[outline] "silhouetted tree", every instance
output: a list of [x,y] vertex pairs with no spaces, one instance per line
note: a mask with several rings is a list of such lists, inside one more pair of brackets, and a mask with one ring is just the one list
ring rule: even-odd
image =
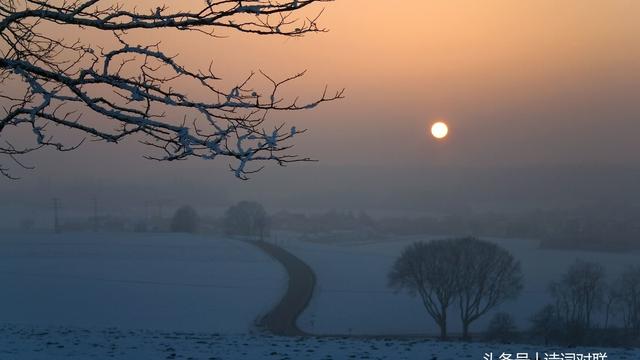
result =
[[389,286],[399,290],[405,290],[413,296],[419,295],[427,312],[440,328],[440,338],[444,340],[447,336],[447,312],[449,307],[454,301],[459,292],[458,285],[459,255],[455,246],[452,246],[451,240],[436,240],[428,242],[416,242],[405,248],[400,256],[395,262],[388,276]]
[[605,315],[603,329],[609,329],[610,321],[614,317],[616,313],[616,309],[620,306],[620,301],[621,293],[619,287],[614,284],[614,285],[607,284],[605,289],[604,306]]
[[615,285],[616,290],[618,297],[618,303],[620,307],[625,328],[632,336],[640,336],[640,266],[634,266],[626,269],[620,276]]
[[260,237],[261,240],[269,234],[269,218],[264,208],[260,203],[251,201],[243,201],[230,207],[226,212],[224,218],[224,225],[225,233],[229,235],[256,236]]
[[551,341],[557,341],[562,331],[563,326],[560,318],[554,305],[550,304],[546,305],[531,318],[531,333],[535,336],[540,337],[544,340],[544,344],[548,346]]
[[492,309],[504,302],[517,297],[522,288],[522,275],[520,264],[508,251],[493,243],[473,238],[463,238],[454,241],[459,254],[459,303],[460,316],[463,327],[463,339],[469,340],[469,326],[475,321]]
[[183,206],[176,210],[172,219],[171,224],[171,232],[177,232],[194,233],[197,231],[198,223],[198,216],[196,211],[192,207],[188,206]]
[[[216,37],[234,32],[285,37],[298,37],[308,33],[325,31],[317,23],[321,10],[303,15],[303,9],[328,0],[255,0],[205,1],[180,8],[179,2],[171,2],[171,9],[160,0],[138,7],[135,1],[75,0],[63,1],[0,0],[0,81],[3,89],[11,87],[15,90],[2,95],[4,115],[0,117],[0,134],[5,135],[0,152],[24,168],[17,157],[44,147],[65,151],[76,149],[83,140],[67,144],[67,137],[54,138],[51,129],[65,128],[95,140],[117,143],[135,134],[154,151],[148,158],[165,162],[193,157],[205,159],[224,158],[233,160],[232,171],[241,179],[261,168],[251,168],[250,164],[267,161],[281,165],[310,159],[288,153],[292,145],[290,140],[305,130],[280,125],[270,128],[265,121],[266,115],[274,111],[293,111],[313,108],[321,103],[342,97],[342,90],[331,95],[326,91],[306,104],[280,97],[281,87],[303,76],[304,71],[282,80],[276,80],[261,72],[268,86],[262,90],[255,86],[253,73],[227,88],[221,86],[220,77],[213,72],[212,66],[203,70],[190,69],[179,63],[176,56],[165,53],[157,43],[143,44],[131,35],[170,29]],[[15,143],[24,138],[12,134],[25,128],[33,136],[23,143]],[[64,39],[62,28],[76,29],[77,38]],[[109,39],[101,43],[85,34],[104,35]],[[0,174],[10,176],[8,169],[0,165]]]
[[514,319],[510,314],[503,312],[499,312],[493,316],[485,332],[485,336],[486,340],[491,341],[505,343],[511,343],[517,338],[517,328]]
[[603,303],[606,286],[604,268],[599,264],[582,260],[576,260],[569,268],[560,281],[550,282],[549,291],[554,301],[554,306],[557,317],[562,325],[562,332],[561,341],[569,345],[578,345],[585,342],[593,326],[592,322],[593,316]]
[[604,278],[605,274],[602,265],[596,263],[580,260],[576,260],[570,267],[559,282],[552,282],[549,287],[550,292],[554,299],[559,313],[566,323],[581,324],[587,329],[591,327],[593,314],[602,304],[604,295],[605,285]]
[[457,300],[459,305],[461,319],[463,323],[463,338],[469,339],[469,325],[496,306],[507,300],[516,297],[522,286],[520,265],[508,252],[495,244],[473,238],[459,238],[415,243],[406,248],[394,264],[388,276],[390,286],[399,290],[404,288],[412,295],[419,295],[427,312],[440,327],[441,338],[447,338],[447,308]]

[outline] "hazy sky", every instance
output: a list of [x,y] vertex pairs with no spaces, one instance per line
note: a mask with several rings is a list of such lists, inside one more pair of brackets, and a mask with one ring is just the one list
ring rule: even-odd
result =
[[[633,183],[638,162],[640,122],[640,2],[632,0],[502,1],[402,0],[340,0],[327,4],[322,23],[330,32],[297,39],[236,35],[223,39],[212,39],[190,32],[139,33],[148,43],[160,39],[168,53],[180,53],[178,60],[188,65],[205,68],[213,58],[218,74],[233,84],[252,70],[262,69],[278,77],[309,69],[309,75],[289,88],[291,92],[311,97],[328,84],[331,89],[346,87],[347,98],[309,112],[284,115],[280,118],[311,131],[298,139],[297,151],[320,160],[318,164],[301,165],[281,172],[273,166],[247,184],[233,180],[224,160],[213,163],[196,160],[179,164],[153,164],[141,159],[144,150],[132,140],[121,146],[87,144],[79,152],[64,154],[41,153],[31,158],[38,170],[22,174],[26,180],[14,185],[0,179],[0,188],[5,192],[25,191],[43,183],[111,184],[198,183],[198,189],[212,189],[213,197],[238,198],[240,191],[277,200],[293,196],[286,191],[348,193],[363,183],[375,183],[370,192],[381,192],[401,185],[416,194],[422,189],[456,195],[478,175],[506,183],[513,172],[542,175],[545,186],[553,182],[554,166],[585,169],[586,174],[601,174],[602,167],[615,165],[611,175],[615,183]],[[426,135],[429,123],[439,117],[450,123],[451,135],[445,142],[436,142]],[[606,179],[572,178],[567,174],[566,184],[574,181],[597,182],[599,191],[607,191]],[[535,177],[521,183],[519,193],[537,184]]]

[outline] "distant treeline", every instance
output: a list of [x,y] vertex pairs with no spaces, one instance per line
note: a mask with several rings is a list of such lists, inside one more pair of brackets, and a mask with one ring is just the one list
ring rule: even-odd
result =
[[346,212],[332,211],[315,214],[305,214],[286,212],[280,212],[272,216],[273,229],[286,230],[307,233],[318,233],[336,231],[365,231],[385,235],[398,235],[405,236],[425,234],[455,236],[471,235],[485,237],[530,238],[541,240],[544,247],[563,248],[574,248],[613,251],[640,249],[640,217],[632,216],[608,216],[575,211],[548,211],[536,211],[518,214],[464,214],[443,216],[401,217],[385,217],[374,219],[365,212]]
[[[224,215],[217,217],[198,216],[196,209],[182,207],[181,219],[176,220],[177,213],[167,217],[155,216],[136,218],[114,215],[88,216],[84,218],[62,219],[58,231],[153,231],[160,232],[190,229],[191,233],[198,231],[228,233],[251,234],[268,237],[271,230],[296,232],[320,239],[326,238],[329,233],[334,241],[341,238],[332,235],[343,233],[345,239],[360,239],[428,234],[433,235],[520,238],[539,239],[543,247],[552,248],[582,249],[604,251],[620,251],[640,249],[640,210],[633,207],[608,207],[566,210],[540,210],[517,213],[467,213],[439,216],[434,215],[414,217],[400,216],[372,217],[365,211],[330,211],[314,213],[303,213],[284,211],[270,214],[258,203],[245,201],[231,206]],[[35,223],[29,218],[22,223],[23,230],[31,230]],[[185,221],[191,217],[195,218],[190,226],[171,226]]]

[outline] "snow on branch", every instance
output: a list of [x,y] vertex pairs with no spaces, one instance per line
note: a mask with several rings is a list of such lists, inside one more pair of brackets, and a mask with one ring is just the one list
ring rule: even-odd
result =
[[[291,139],[304,131],[284,124],[267,128],[265,121],[268,113],[276,111],[295,111],[311,109],[322,103],[342,98],[344,90],[328,93],[327,89],[314,100],[306,103],[278,98],[278,91],[287,84],[305,75],[304,71],[283,80],[275,80],[264,72],[252,73],[243,81],[231,88],[222,88],[211,66],[205,70],[189,69],[162,50],[160,44],[129,43],[127,31],[149,31],[164,28],[198,31],[216,38],[218,30],[231,30],[258,35],[295,36],[325,31],[316,24],[322,10],[313,18],[297,16],[301,8],[331,0],[300,0],[284,1],[262,0],[205,0],[198,11],[174,11],[162,4],[152,10],[140,11],[128,8],[123,4],[97,0],[56,1],[40,0],[0,0],[0,84],[21,84],[23,95],[8,94],[0,90],[0,99],[4,112],[0,117],[0,154],[6,155],[22,167],[31,168],[17,160],[20,156],[45,147],[51,147],[59,151],[76,150],[81,143],[66,144],[49,133],[49,127],[61,127],[75,130],[94,140],[116,143],[134,134],[153,150],[146,158],[161,161],[172,161],[195,157],[210,159],[221,157],[232,158],[230,167],[237,178],[244,179],[263,167],[250,165],[259,161],[271,161],[283,166],[291,162],[310,161],[307,157],[291,154]],[[87,42],[57,39],[42,27],[47,26],[73,26],[92,29],[110,34],[117,44],[111,48],[102,48]],[[8,128],[27,128],[33,135],[33,145],[19,148],[8,139]],[[250,86],[256,76],[264,77],[271,86],[266,92],[258,92]],[[181,91],[179,85],[186,81],[197,84],[200,90]],[[12,177],[8,169],[0,165],[0,175]],[[195,98],[194,93],[205,99]]]

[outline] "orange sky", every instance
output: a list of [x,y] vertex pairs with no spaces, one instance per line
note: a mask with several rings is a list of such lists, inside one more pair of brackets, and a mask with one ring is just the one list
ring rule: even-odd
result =
[[[533,0],[520,1],[426,0],[383,1],[379,0],[339,0],[322,5],[327,8],[321,22],[331,32],[299,38],[261,37],[234,34],[224,39],[213,39],[191,32],[133,32],[130,37],[151,42],[162,40],[164,49],[171,54],[179,53],[178,61],[204,69],[212,58],[220,75],[230,84],[239,81],[252,70],[262,69],[278,77],[309,69],[309,75],[288,89],[308,97],[317,94],[327,83],[332,89],[347,88],[346,99],[309,112],[273,116],[310,129],[309,133],[298,139],[297,151],[321,160],[326,164],[379,164],[383,162],[404,166],[428,166],[432,164],[489,166],[536,163],[637,163],[640,103],[640,2],[631,0],[569,0],[565,1]],[[452,136],[444,143],[436,143],[426,136],[429,122],[437,118],[448,119]],[[84,151],[100,155],[106,146],[89,144]],[[155,1],[134,2],[141,8],[151,8]],[[117,151],[97,157],[108,163]],[[201,1],[190,0],[179,4],[188,7]],[[91,39],[90,31],[79,34]]]

